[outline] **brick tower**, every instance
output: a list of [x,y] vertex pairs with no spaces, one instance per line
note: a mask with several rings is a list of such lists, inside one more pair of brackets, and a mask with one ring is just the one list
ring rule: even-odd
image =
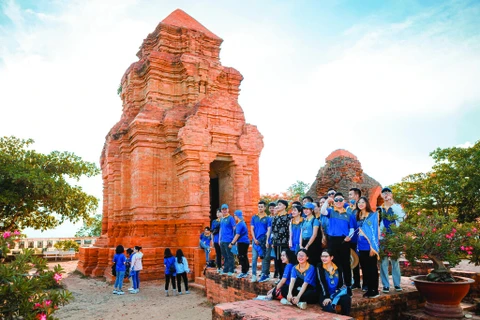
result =
[[181,247],[197,275],[205,263],[198,246],[199,235],[210,222],[221,202],[229,204],[232,212],[236,209],[243,210],[247,220],[255,210],[259,195],[259,180],[258,163],[264,139],[255,126],[246,123],[243,111],[238,103],[239,87],[243,77],[237,70],[220,65],[219,54],[222,40],[182,10],[177,9],[161,22],[143,42],[137,55],[139,59],[127,69],[121,81],[121,97],[123,104],[123,112],[120,121],[109,131],[101,156],[101,164],[103,179],[103,211],[102,234],[93,248],[81,249],[78,270],[87,275],[110,277],[110,268],[115,246],[121,244],[126,247],[142,246],[144,252],[142,279],[155,279],[164,277],[163,253],[166,246],[174,250]]

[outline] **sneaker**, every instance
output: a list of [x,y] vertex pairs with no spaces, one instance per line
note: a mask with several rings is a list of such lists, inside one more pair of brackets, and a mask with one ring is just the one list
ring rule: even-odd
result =
[[117,295],[124,295],[124,293],[121,289],[120,291],[117,291]]
[[112,290],[114,291],[111,293],[116,294],[119,292],[117,290]]
[[234,274],[232,272],[228,272],[227,275],[228,276],[232,276]]
[[286,305],[291,305],[293,304],[286,299],[287,298],[282,298],[280,302],[281,304]]
[[353,289],[351,290],[356,290],[361,288],[360,285],[359,285],[354,284],[354,286],[353,284],[351,288]]
[[262,275],[259,280],[259,284],[260,283],[266,282],[270,280],[270,277],[267,275]]
[[136,294],[140,291],[137,289],[135,289],[129,292],[132,294]]
[[185,293],[186,294],[190,294],[190,291],[187,290]]
[[134,288],[129,288],[126,290],[130,291],[134,290]]
[[167,290],[165,290],[165,293],[166,297],[169,297],[169,291]]
[[250,282],[255,283],[253,282],[257,282],[257,276],[256,275],[252,275]]
[[370,299],[380,297],[380,295],[378,291],[374,292],[368,292],[363,295],[364,298]]
[[363,292],[367,292],[368,290],[368,286],[362,286],[362,290]]
[[178,292],[178,295],[182,295],[183,293],[182,292]]
[[305,310],[307,307],[307,303],[305,302],[299,302],[297,305],[300,309]]
[[247,273],[241,273],[236,277],[239,278],[246,278],[247,277]]
[[177,294],[177,290],[175,289],[173,289],[173,296],[176,296]]
[[389,293],[390,289],[389,287],[383,287],[383,288],[382,292],[385,293]]
[[395,286],[394,289],[395,287],[395,291],[400,292],[404,290],[399,286]]

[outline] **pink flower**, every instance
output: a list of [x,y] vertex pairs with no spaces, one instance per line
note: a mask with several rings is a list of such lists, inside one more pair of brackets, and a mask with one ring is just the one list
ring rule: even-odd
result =
[[441,247],[441,243],[437,243],[438,248],[440,245]]
[[467,237],[471,237],[471,233],[469,231],[466,235]]
[[472,254],[472,251],[470,251],[466,252],[470,255]]
[[437,232],[435,231],[438,229],[434,228],[432,230],[433,232]]
[[404,263],[406,267],[407,267],[411,264],[407,261],[404,262],[406,263]]
[[391,253],[390,252],[386,255],[389,257],[391,257]]
[[457,223],[457,219],[455,219],[451,220],[455,223]]
[[444,236],[448,239],[449,239],[452,237],[448,234]]
[[466,249],[464,248],[466,247],[462,246],[459,248],[463,251]]
[[40,320],[47,320],[47,315],[43,313],[39,314],[37,314],[36,318]]
[[385,237],[385,233],[382,233],[381,236],[384,237]]
[[42,307],[43,306],[39,303],[35,303],[34,308],[35,309]]
[[55,273],[54,277],[53,277],[56,282],[59,283],[62,278],[62,275],[58,273]]
[[15,230],[13,234],[18,236],[19,234],[20,236],[20,232],[17,230]]
[[8,231],[7,231],[3,233],[3,238],[6,239],[10,237],[11,235],[12,234]]
[[471,230],[475,233],[478,231],[476,230],[478,229],[474,228]]
[[50,306],[52,302],[52,300],[46,300],[45,303],[46,306]]
[[418,214],[416,215],[421,215],[421,211],[420,211],[416,213]]
[[458,231],[454,228],[452,228],[452,232],[455,233]]

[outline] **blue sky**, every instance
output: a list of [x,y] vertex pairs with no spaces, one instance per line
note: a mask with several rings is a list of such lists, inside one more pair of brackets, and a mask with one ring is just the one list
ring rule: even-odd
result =
[[[181,8],[223,39],[221,62],[240,71],[244,77],[239,100],[248,122],[257,125],[264,138],[265,147],[260,160],[261,192],[281,192],[297,180],[311,183],[326,157],[334,150],[344,148],[355,154],[362,163],[364,171],[384,185],[395,183],[408,174],[428,170],[432,164],[429,153],[436,148],[472,144],[480,138],[479,122],[480,118],[480,1],[152,1],[130,0],[102,1],[87,0],[69,1],[25,1],[3,0],[0,5],[0,134],[35,139],[38,151],[66,150],[74,152],[86,160],[98,163],[105,135],[120,118],[122,106],[116,92],[121,77],[130,64],[138,60],[135,55],[143,39],[173,10]],[[102,183],[100,177],[80,182],[85,190],[101,198]],[[62,232],[71,232],[75,227],[68,226]]]

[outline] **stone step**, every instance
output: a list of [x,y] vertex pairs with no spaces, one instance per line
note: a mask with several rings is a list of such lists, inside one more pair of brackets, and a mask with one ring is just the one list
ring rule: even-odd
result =
[[[413,320],[436,320],[439,318],[438,317],[427,315],[429,314],[424,313],[423,309],[412,310],[414,311],[403,312],[402,315],[402,319]],[[480,316],[475,314],[475,312],[476,308],[474,304],[462,303],[461,302],[461,306],[464,311],[465,317],[464,315],[464,319],[467,319],[480,320]]]
[[195,277],[195,283],[201,285],[205,286],[205,277],[201,276],[203,277]]
[[306,310],[302,310],[296,307],[283,305],[278,301],[245,300],[237,302],[217,304],[212,313],[212,320],[234,320],[238,319],[247,320],[251,319],[264,320],[284,320],[293,319],[298,320],[317,319],[326,320],[330,319],[345,320],[354,319],[352,317],[329,313],[322,311],[319,306],[308,305]]

